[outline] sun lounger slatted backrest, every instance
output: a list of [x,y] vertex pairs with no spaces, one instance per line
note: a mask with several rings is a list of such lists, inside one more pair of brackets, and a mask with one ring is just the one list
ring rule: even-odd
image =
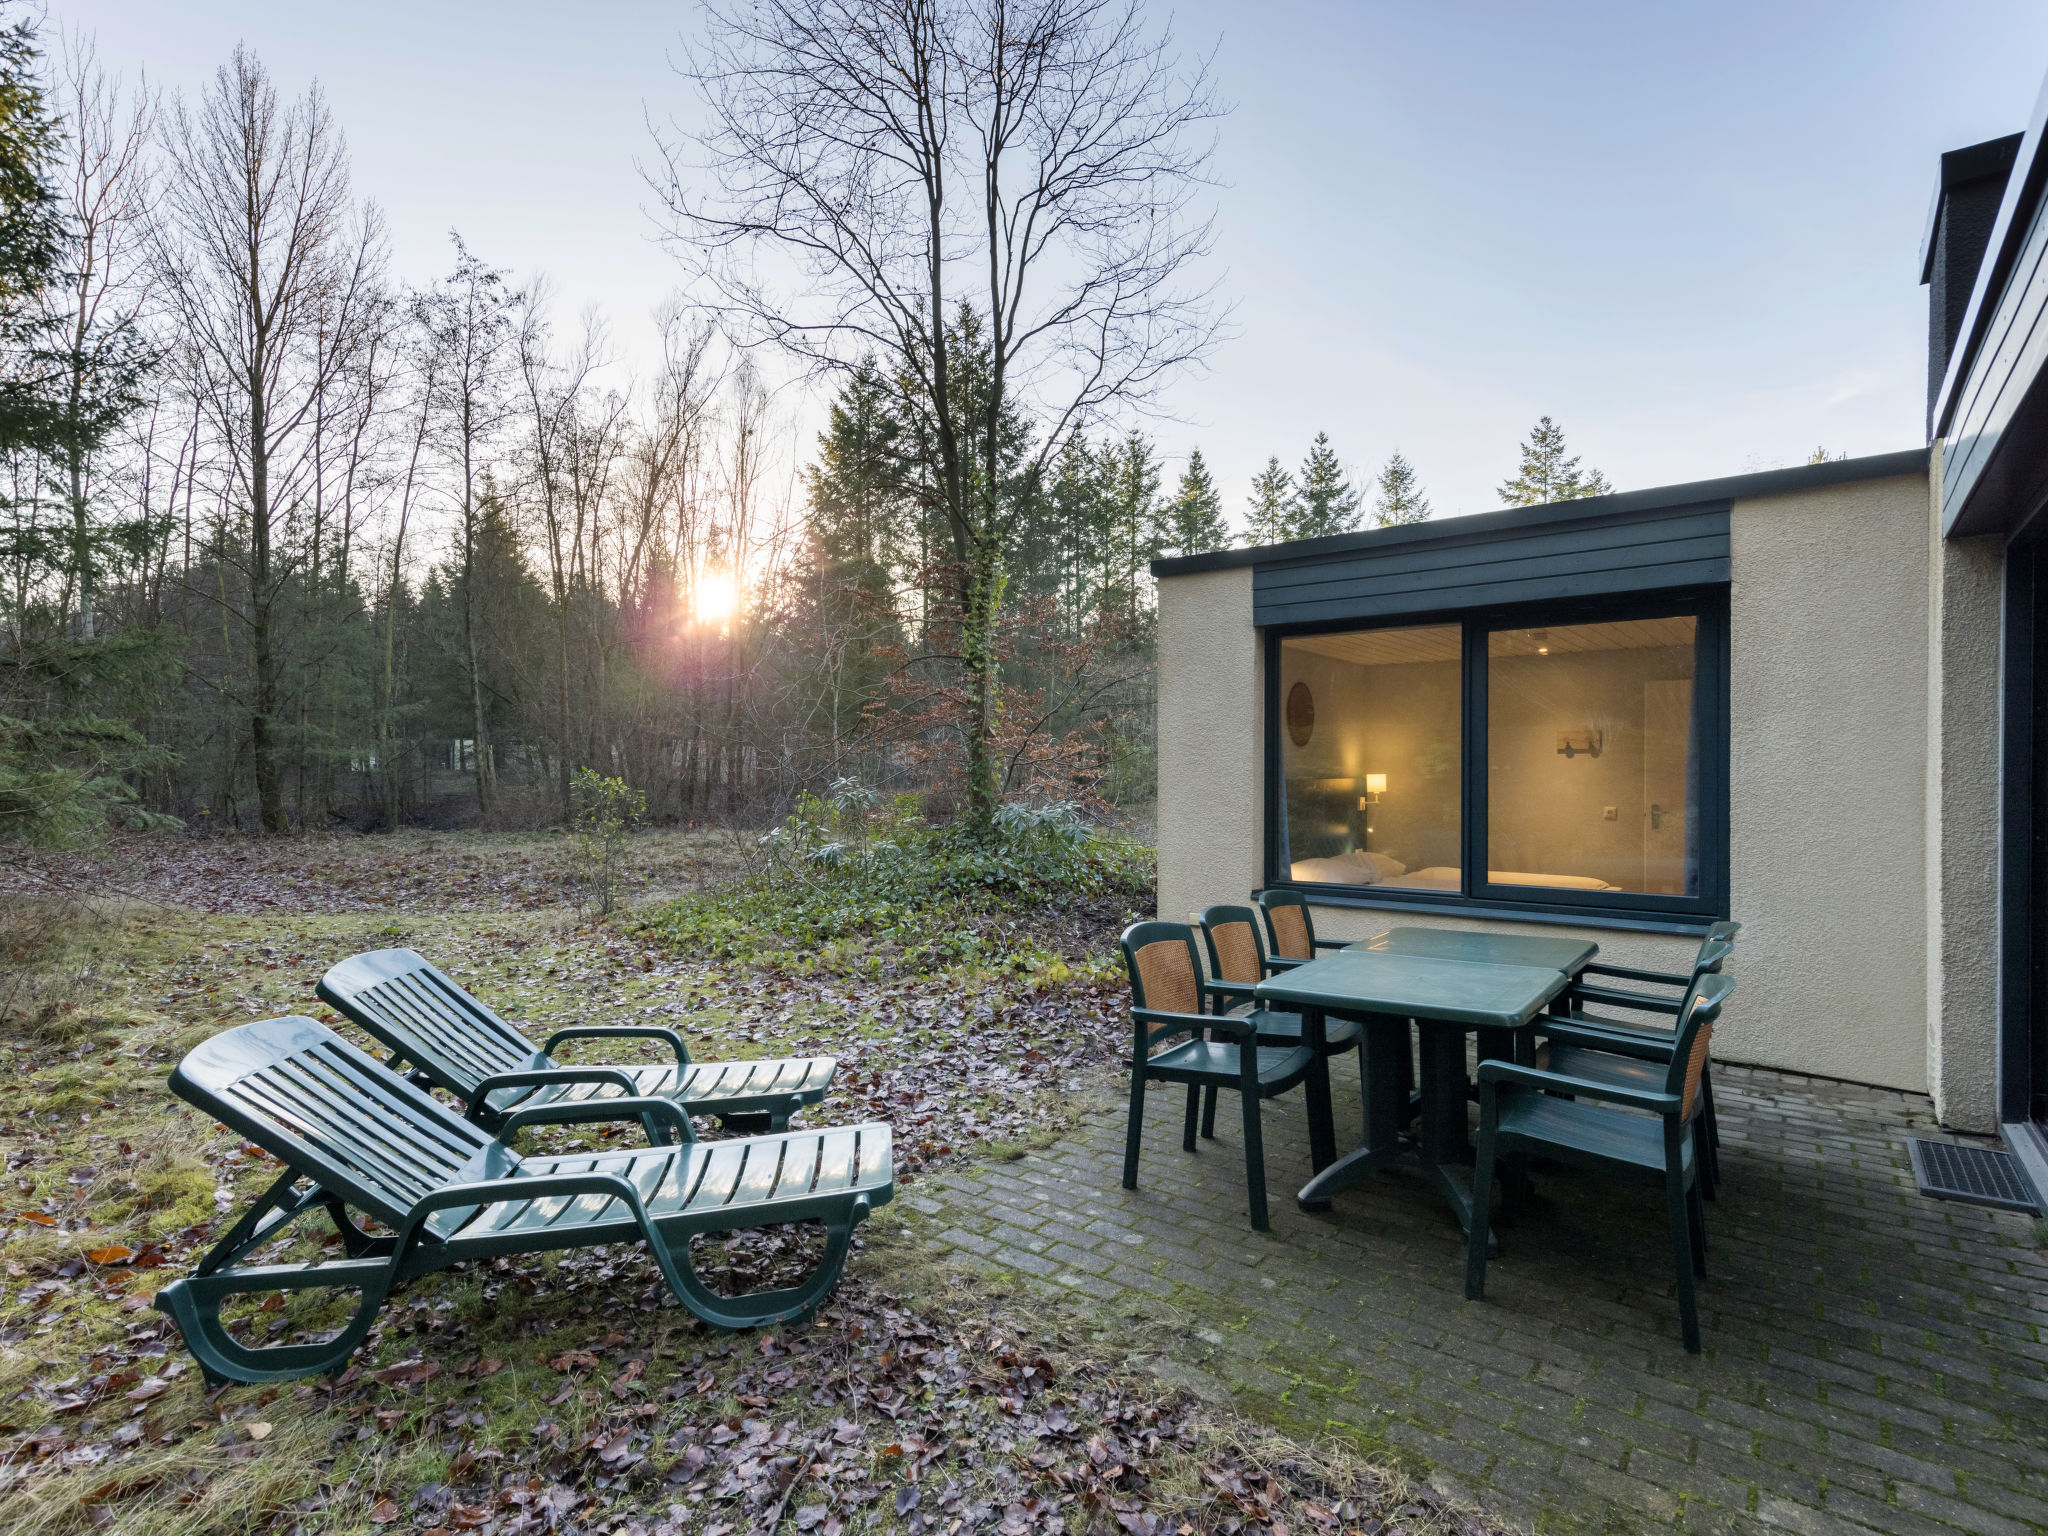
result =
[[222,1118],[238,1132],[292,1166],[316,1172],[321,1183],[389,1225],[400,1220],[430,1192],[476,1177],[494,1149],[501,1160],[510,1157],[499,1143],[423,1091],[393,1076],[359,1051],[308,1020],[281,1021],[265,1039],[243,1031],[228,1031],[194,1049],[173,1074],[172,1089]]
[[527,1068],[535,1061],[536,1047],[503,1019],[412,949],[389,949],[355,956],[330,970],[319,985],[323,999],[360,1020],[404,1058],[445,1089],[464,1095],[465,1087],[497,1075]]

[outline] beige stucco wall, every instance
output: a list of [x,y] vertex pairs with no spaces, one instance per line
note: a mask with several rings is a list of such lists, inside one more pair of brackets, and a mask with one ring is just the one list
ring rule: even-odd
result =
[[[1715,1040],[1724,1058],[1909,1089],[1927,1089],[1931,1071],[1971,1122],[1988,1083],[1990,1010],[1982,1004],[1982,977],[1930,939],[1929,785],[1931,708],[1978,719],[1996,658],[1959,645],[1950,657],[1970,686],[1933,690],[1928,483],[1915,474],[1736,503],[1732,522],[1731,869],[1734,915],[1746,924],[1732,967],[1741,989]],[[1240,900],[1260,881],[1262,821],[1262,670],[1248,569],[1165,579],[1159,593],[1160,915],[1179,919],[1208,902]],[[1442,926],[1555,935],[1582,932],[1618,963],[1670,967],[1688,960],[1698,941],[1676,936],[1432,916]],[[1941,760],[1953,788],[1970,779],[1970,823],[1980,818],[1978,769],[1995,774],[1996,752],[1969,736]],[[1361,939],[1407,917],[1386,910],[1330,907],[1316,913],[1324,936]],[[1986,574],[1966,558],[1951,572],[1949,614],[1975,635]],[[1951,883],[1951,910],[1993,899],[1992,883],[1967,884],[1977,854],[1966,851]],[[1946,1056],[1929,1048],[1929,1007],[1952,1012],[1957,1024]]]
[[1263,821],[1262,690],[1263,650],[1252,620],[1252,571],[1242,568],[1174,578],[1160,583],[1158,601],[1158,753],[1159,916],[1179,920],[1206,904],[1243,900],[1260,882]]
[[1735,505],[1731,522],[1731,913],[1745,924],[1732,967],[1740,988],[1715,1045],[1733,1059],[1907,1089],[1926,1087],[1925,805],[1928,677],[1927,480],[1918,475],[1845,484]]
[[[2000,762],[2000,647],[2004,552],[1999,535],[1945,541],[1939,534],[1939,501],[1931,496],[1923,535],[1927,549],[1929,640],[1925,899],[1927,1084],[1944,1125],[1988,1133],[1997,1127],[1998,886]],[[1939,484],[1938,456],[1931,478]]]

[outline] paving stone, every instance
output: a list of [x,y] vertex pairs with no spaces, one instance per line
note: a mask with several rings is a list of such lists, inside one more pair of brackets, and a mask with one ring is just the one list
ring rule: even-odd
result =
[[[1180,1151],[1180,1105],[1160,1094],[1149,1100],[1138,1191],[1121,1189],[1122,1117],[1087,1122],[1046,1152],[921,1183],[912,1220],[959,1263],[1017,1273],[1036,1294],[1076,1293],[1185,1324],[1161,1377],[1236,1398],[1247,1411],[1284,1398],[1292,1415],[1357,1432],[1429,1464],[1431,1481],[1545,1533],[1648,1529],[2003,1536],[2048,1525],[2048,1264],[2023,1217],[1918,1196],[1903,1139],[1935,1129],[1924,1097],[1717,1065],[1724,1185],[1708,1210],[1710,1275],[1700,1288],[1705,1355],[1682,1351],[1660,1203],[1640,1187],[1567,1168],[1541,1169],[1521,1220],[1503,1231],[1483,1304],[1462,1300],[1463,1239],[1433,1187],[1412,1167],[1379,1174],[1318,1215],[1296,1211],[1290,1196],[1310,1175],[1298,1096],[1266,1106],[1270,1233],[1249,1230],[1238,1134],[1226,1120],[1193,1158]],[[1335,1072],[1339,1136],[1357,1125],[1356,1067],[1340,1060]]]

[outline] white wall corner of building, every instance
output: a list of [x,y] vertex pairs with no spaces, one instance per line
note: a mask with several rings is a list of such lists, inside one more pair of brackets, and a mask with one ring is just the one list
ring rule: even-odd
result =
[[1992,1132],[1997,1123],[1998,910],[2000,731],[1999,693],[2003,550],[1997,535],[1945,540],[1941,533],[1939,443],[1930,464],[1926,838],[1927,1083],[1942,1125],[1961,1131]]
[[1179,921],[1210,903],[1241,902],[1260,883],[1263,812],[1263,658],[1261,638],[1253,623],[1253,572],[1246,567],[1166,578],[1159,584],[1157,669],[1159,917]]

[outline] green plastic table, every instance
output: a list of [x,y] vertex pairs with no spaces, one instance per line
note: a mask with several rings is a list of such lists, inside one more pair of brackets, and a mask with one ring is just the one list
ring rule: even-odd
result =
[[1348,948],[1354,950],[1552,969],[1574,978],[1598,954],[1598,943],[1577,939],[1480,932],[1429,927],[1397,926]]
[[[1410,1154],[1417,1156],[1465,1226],[1470,1224],[1470,1190],[1457,1167],[1467,1146],[1465,1032],[1472,1029],[1520,1031],[1568,986],[1568,977],[1558,969],[1351,948],[1334,952],[1268,978],[1256,988],[1259,1004],[1301,1013],[1306,1043],[1320,1047],[1327,1015],[1358,1019],[1364,1031],[1363,1140],[1357,1150],[1333,1160],[1327,1080],[1308,1082],[1311,1152],[1315,1175],[1296,1197],[1302,1210],[1327,1210],[1335,1193]],[[1420,1042],[1421,1133],[1412,1149],[1403,1145],[1400,1132],[1406,1116],[1401,1083],[1401,1062],[1409,1020],[1417,1025]]]

